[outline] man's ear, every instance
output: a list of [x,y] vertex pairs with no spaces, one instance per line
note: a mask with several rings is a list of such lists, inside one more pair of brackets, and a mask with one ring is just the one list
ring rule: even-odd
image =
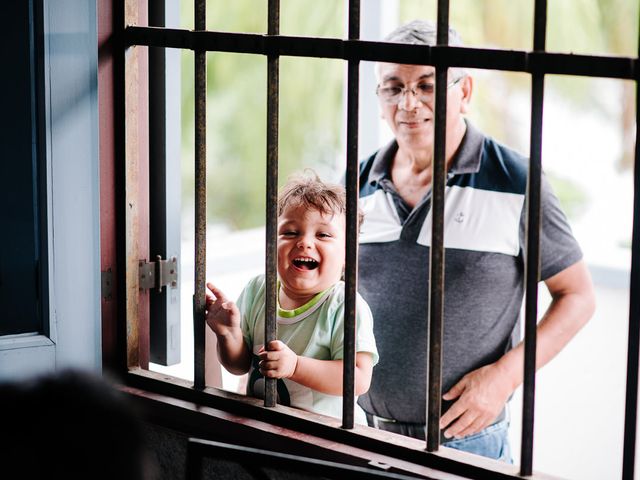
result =
[[465,114],[468,112],[471,99],[473,91],[473,78],[467,74],[461,81],[461,88],[463,96],[461,102],[461,113]]

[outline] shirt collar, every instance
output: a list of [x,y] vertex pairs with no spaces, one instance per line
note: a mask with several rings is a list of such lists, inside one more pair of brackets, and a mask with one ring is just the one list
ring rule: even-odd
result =
[[451,174],[460,174],[475,173],[479,171],[484,140],[484,135],[470,122],[465,120],[467,128],[459,147],[454,157],[448,173]]
[[[470,173],[475,173],[479,171],[484,135],[470,122],[465,120],[467,128],[457,152],[456,153],[448,173],[450,175]],[[370,176],[370,184],[374,185],[378,183],[382,180],[389,177],[391,163],[398,149],[398,145],[395,139],[394,139],[378,151],[374,158]]]
[[385,178],[390,177],[390,166],[398,149],[398,145],[395,139],[386,145],[378,150],[373,161],[370,176],[370,184],[375,185]]

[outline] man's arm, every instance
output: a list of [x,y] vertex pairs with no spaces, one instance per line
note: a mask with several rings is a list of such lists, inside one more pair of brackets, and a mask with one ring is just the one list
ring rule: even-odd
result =
[[[522,342],[497,361],[467,374],[442,397],[446,400],[457,399],[441,419],[439,428],[447,428],[443,434],[448,438],[459,438],[476,433],[490,425],[501,411],[509,397],[523,381],[524,347]],[[540,368],[554,358],[588,321],[595,309],[595,297],[590,275],[582,260],[544,281],[552,297],[552,301],[537,327],[536,369]]]

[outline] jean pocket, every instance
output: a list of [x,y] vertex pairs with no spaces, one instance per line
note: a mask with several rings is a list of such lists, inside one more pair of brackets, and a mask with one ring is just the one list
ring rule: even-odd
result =
[[510,461],[510,454],[507,454],[510,450],[508,443],[508,425],[507,421],[500,421],[476,433],[463,438],[449,441],[443,443],[444,446],[495,459],[506,461]]

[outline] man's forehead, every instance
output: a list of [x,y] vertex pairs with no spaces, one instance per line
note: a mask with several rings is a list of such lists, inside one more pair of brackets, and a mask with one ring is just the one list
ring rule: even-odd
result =
[[434,77],[435,73],[435,69],[433,66],[425,65],[414,65],[387,63],[377,63],[377,69],[378,80],[381,82],[392,80],[411,81],[415,81],[424,78]]

